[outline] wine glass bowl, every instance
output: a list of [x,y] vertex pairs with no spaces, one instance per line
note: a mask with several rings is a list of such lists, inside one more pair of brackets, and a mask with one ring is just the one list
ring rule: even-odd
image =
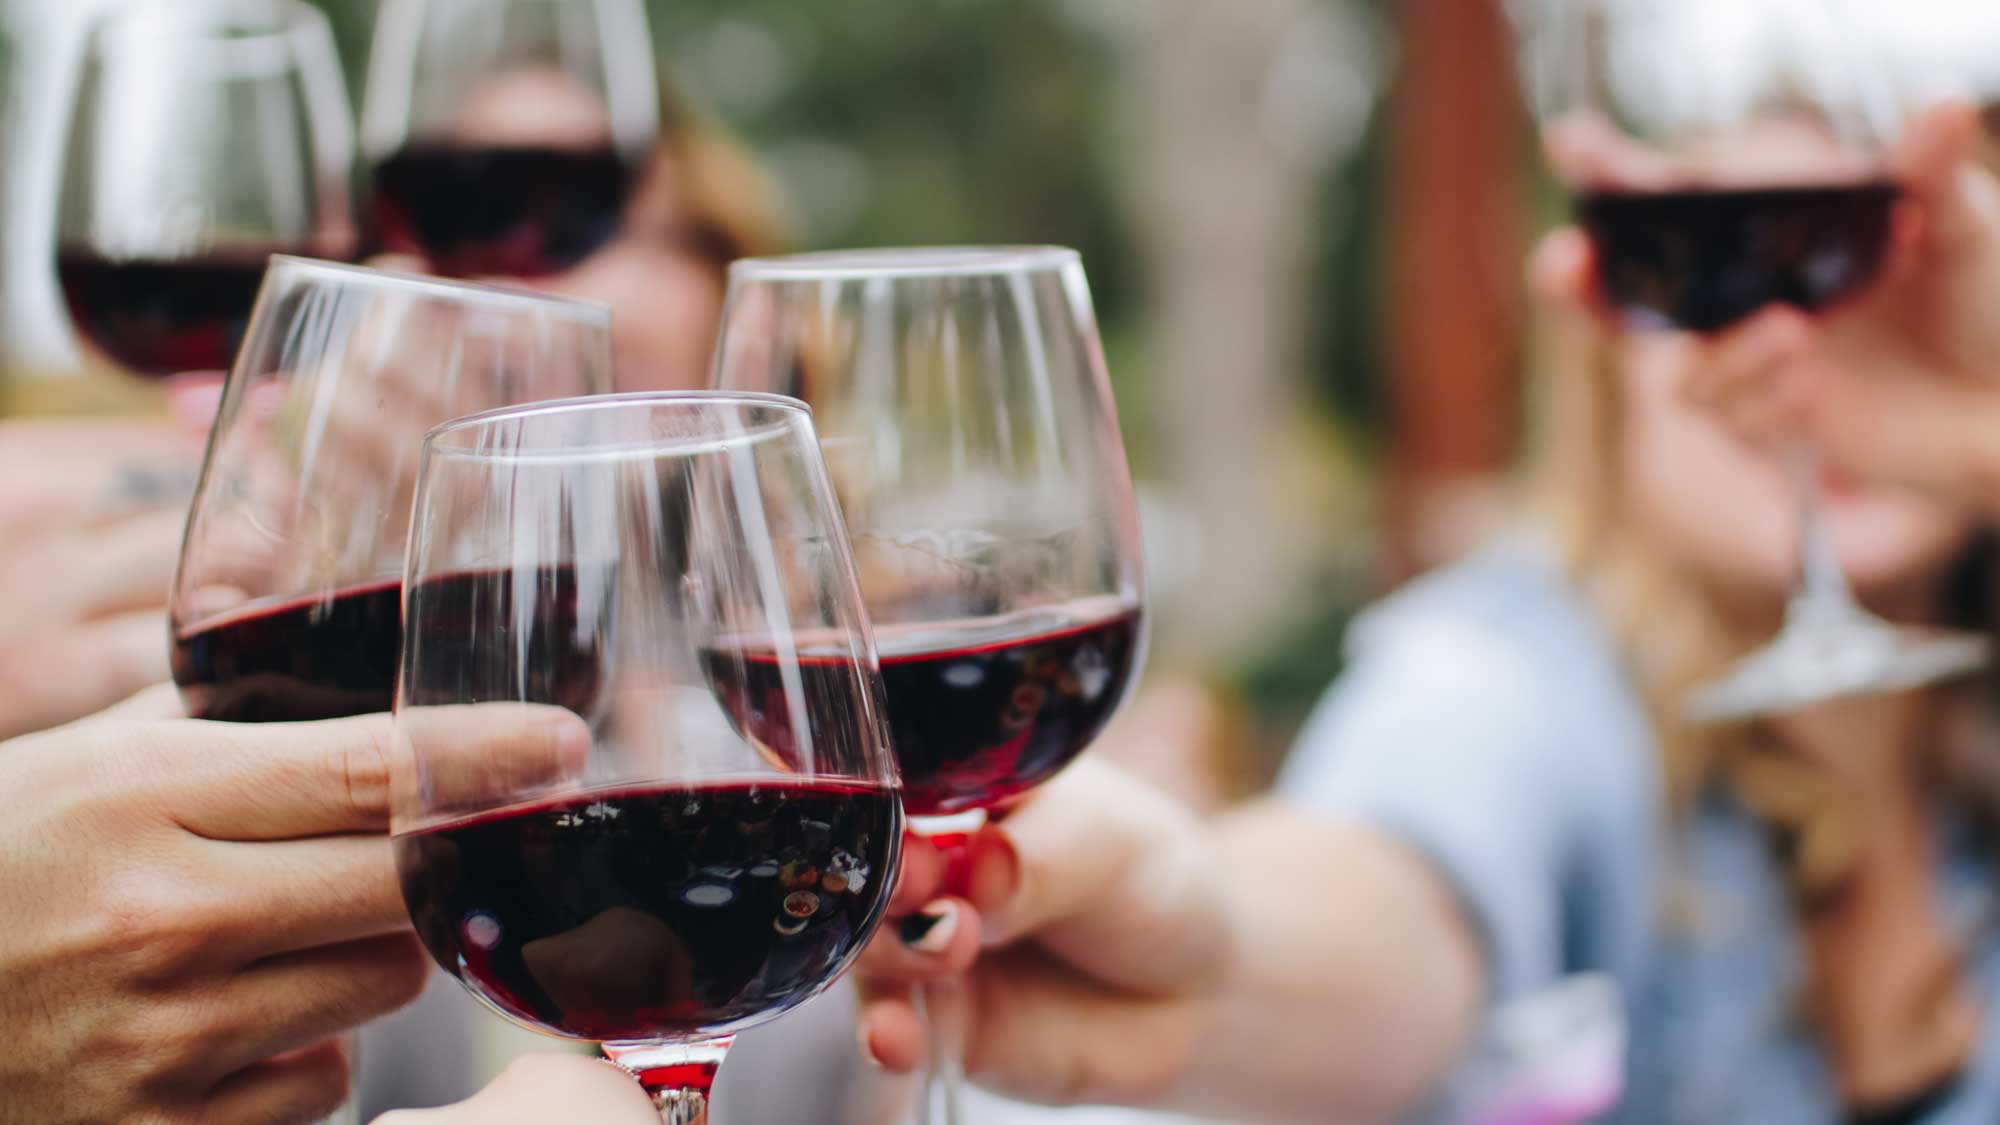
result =
[[[490,413],[440,427],[426,441],[406,580],[408,625],[398,706],[399,755],[393,825],[403,888],[420,936],[441,965],[494,1010],[537,1031],[594,1042],[648,1084],[671,1120],[697,1120],[730,1035],[774,1018],[823,989],[854,959],[884,914],[900,852],[903,812],[881,718],[880,679],[845,539],[805,407],[777,396],[685,394],[607,396]],[[452,752],[469,714],[509,707],[578,741],[564,771],[529,771]],[[771,726],[743,723],[745,700],[717,670],[751,646],[768,655]]]
[[659,131],[659,94],[643,3],[633,0],[388,0],[378,21],[363,119],[364,146],[373,170],[371,222],[385,250],[422,256],[435,271],[457,276],[542,276],[570,268],[615,236]]
[[428,427],[473,411],[612,388],[610,316],[601,306],[303,259],[274,257],[235,367],[225,385],[193,505],[170,601],[173,673],[191,715],[220,721],[294,721],[388,710],[392,699],[401,620],[401,573],[421,438]]
[[244,331],[268,255],[274,251],[349,258],[358,246],[349,185],[353,160],[353,131],[335,45],[325,17],[302,0],[177,0],[175,4],[119,6],[98,17],[90,29],[70,119],[57,230],[57,270],[72,323],[87,345],[132,374],[147,377],[226,369]]
[[792,392],[812,403],[850,534],[881,657],[906,806],[914,816],[963,814],[1001,805],[1050,778],[1092,742],[1124,701],[1143,658],[1144,588],[1135,502],[1084,272],[1075,252],[1053,246],[855,251],[744,261],[734,265],[716,368],[721,387]]

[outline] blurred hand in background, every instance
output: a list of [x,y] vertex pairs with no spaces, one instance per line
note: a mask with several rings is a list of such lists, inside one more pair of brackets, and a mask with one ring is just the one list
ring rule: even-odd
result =
[[85,717],[167,676],[166,600],[202,449],[201,436],[171,422],[11,422],[0,424],[0,525],[0,739]]
[[[1882,279],[1854,299],[1818,315],[1776,305],[1721,333],[1694,338],[1686,396],[1739,436],[1763,448],[1803,439],[1833,468],[1866,481],[1911,487],[1988,511],[2000,510],[2000,317],[2000,180],[1982,160],[1980,116],[1970,104],[1946,104],[1927,110],[1912,123],[1893,163],[1903,194],[1890,261]],[[1544,240],[1532,269],[1536,289],[1574,310],[1601,313],[1590,244],[1580,230],[1564,229]],[[1571,131],[1551,140],[1551,159],[1559,168],[1586,166],[1601,180],[1646,182],[1660,173],[1643,158]]]

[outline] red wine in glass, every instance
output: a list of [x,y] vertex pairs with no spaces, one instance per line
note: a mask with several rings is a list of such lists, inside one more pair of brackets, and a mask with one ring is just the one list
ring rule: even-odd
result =
[[494,1008],[534,1028],[585,1041],[642,1041],[728,1033],[741,1023],[792,1008],[822,990],[850,963],[886,907],[904,821],[892,788],[856,783],[772,780],[607,789],[496,811],[400,835],[394,846],[403,889],[419,934],[436,960]]
[[[1139,654],[1142,614],[1136,607],[1093,604],[1031,611],[983,621],[884,627],[876,633],[893,744],[904,786],[904,805],[912,816],[944,816],[994,807],[1039,785],[1065,767],[1098,736],[1123,699]],[[778,654],[754,644],[710,648],[706,659],[718,693],[740,730],[783,756],[791,743],[792,714]],[[799,667],[807,678],[801,695],[813,716],[821,712],[810,670],[821,665],[838,674],[839,663],[815,664],[809,654]]]
[[95,348],[135,375],[162,377],[185,372],[227,370],[242,339],[266,268],[267,253],[242,251],[187,258],[111,258],[87,247],[65,246],[58,253],[58,274],[68,312],[79,334]]
[[476,146],[424,141],[408,146],[385,159],[375,170],[373,217],[378,237],[386,250],[423,256],[434,270],[453,276],[541,277],[570,268],[614,238],[635,180],[628,160],[612,147]]
[[1592,191],[1579,196],[1576,211],[1594,246],[1600,284],[1606,300],[1635,326],[1710,332],[1726,327],[1771,304],[1784,303],[1809,312],[1822,310],[1863,289],[1880,270],[1886,252],[1898,188],[1884,181],[1840,185],[1642,192]]
[[[393,701],[401,649],[402,583],[392,581],[237,612],[203,623],[176,636],[171,655],[172,673],[193,718],[232,722],[283,722],[310,721],[389,711]],[[598,652],[594,645],[577,645],[571,639],[577,584],[574,568],[550,568],[535,576],[537,617],[528,624],[528,639],[541,659],[534,670],[549,699],[572,702],[579,711],[588,709],[597,689]],[[492,571],[443,576],[424,584],[437,645],[472,644],[469,630],[453,631],[449,626],[474,611],[505,616],[516,591],[510,572]]]

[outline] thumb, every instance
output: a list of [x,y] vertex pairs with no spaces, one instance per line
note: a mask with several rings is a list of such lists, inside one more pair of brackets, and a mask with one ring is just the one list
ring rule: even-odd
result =
[[374,1125],[540,1125],[560,1121],[588,1122],[592,1125],[657,1125],[660,1116],[637,1082],[612,1064],[577,1055],[539,1054],[517,1059],[500,1077],[467,1102],[434,1110],[395,1112],[377,1119]]
[[1117,987],[1149,991],[1178,989],[1205,975],[1222,961],[1229,931],[1219,888],[1227,873],[1212,870],[1203,847],[1203,828],[1190,810],[1110,765],[1087,760],[1071,768],[976,841],[968,890],[986,925],[989,947],[1027,939],[1086,975]]

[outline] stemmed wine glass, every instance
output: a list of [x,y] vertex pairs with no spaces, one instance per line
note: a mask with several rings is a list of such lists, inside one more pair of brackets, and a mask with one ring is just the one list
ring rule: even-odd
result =
[[593,304],[282,256],[273,259],[236,364],[226,384],[195,496],[170,603],[173,673],[192,716],[223,721],[297,721],[387,711],[392,701],[400,632],[400,582],[421,437],[429,427],[475,411],[612,389],[612,350],[608,311]]
[[[441,426],[425,440],[405,582],[408,625],[398,701],[399,760],[393,790],[395,853],[409,911],[429,952],[477,997],[510,1020],[545,1033],[595,1043],[643,1083],[670,1124],[706,1121],[709,1086],[735,1033],[776,1017],[826,988],[861,950],[883,916],[899,862],[903,816],[881,714],[880,679],[849,550],[806,406],[778,396],[687,393],[605,396],[488,413]],[[558,773],[454,753],[455,730],[495,707],[569,722],[580,752]]]
[[72,322],[84,341],[133,375],[151,378],[226,371],[245,329],[268,256],[275,251],[345,259],[357,250],[349,185],[353,162],[353,127],[335,45],[324,15],[302,0],[176,0],[172,3],[116,6],[91,27],[71,114],[58,222],[58,275]]
[[[611,389],[610,314],[597,306],[278,255],[272,259],[213,425],[170,600],[171,668],[190,716],[219,721],[300,721],[388,711],[392,702],[400,643],[400,582],[420,436],[434,423],[495,406]],[[351,1103],[332,1120],[354,1121]]]
[[[811,403],[849,530],[879,649],[906,810],[947,848],[996,809],[1052,777],[1094,741],[1124,700],[1140,668],[1145,641],[1144,582],[1136,504],[1084,270],[1075,251],[1046,247],[883,250],[742,261],[733,267],[715,374],[723,388],[792,392]],[[956,1050],[950,1040],[952,998],[947,987],[930,995],[934,1077],[926,1083],[925,1112],[948,1122],[960,1119]]]
[[[1545,144],[1556,172],[1575,195],[1577,215],[1592,242],[1602,300],[1632,328],[1715,333],[1778,303],[1828,317],[1874,282],[1885,263],[1900,191],[1886,163],[1904,111],[1882,68],[1867,58],[1844,5],[1816,0],[1747,0],[1726,4],[1691,4],[1668,0],[1547,0],[1529,39]],[[1822,516],[1822,476],[1812,449],[1801,443],[1788,456],[1799,517],[1799,574],[1779,636],[1687,700],[1689,718],[1702,722],[1739,721],[1845,696],[1900,691],[1967,674],[1990,659],[1984,637],[1892,625],[1861,608],[1842,573]]]
[[436,272],[457,276],[537,277],[571,268],[614,236],[659,131],[659,90],[643,0],[387,0],[378,18],[363,116],[363,141],[373,172],[371,222],[384,250],[422,256]]

